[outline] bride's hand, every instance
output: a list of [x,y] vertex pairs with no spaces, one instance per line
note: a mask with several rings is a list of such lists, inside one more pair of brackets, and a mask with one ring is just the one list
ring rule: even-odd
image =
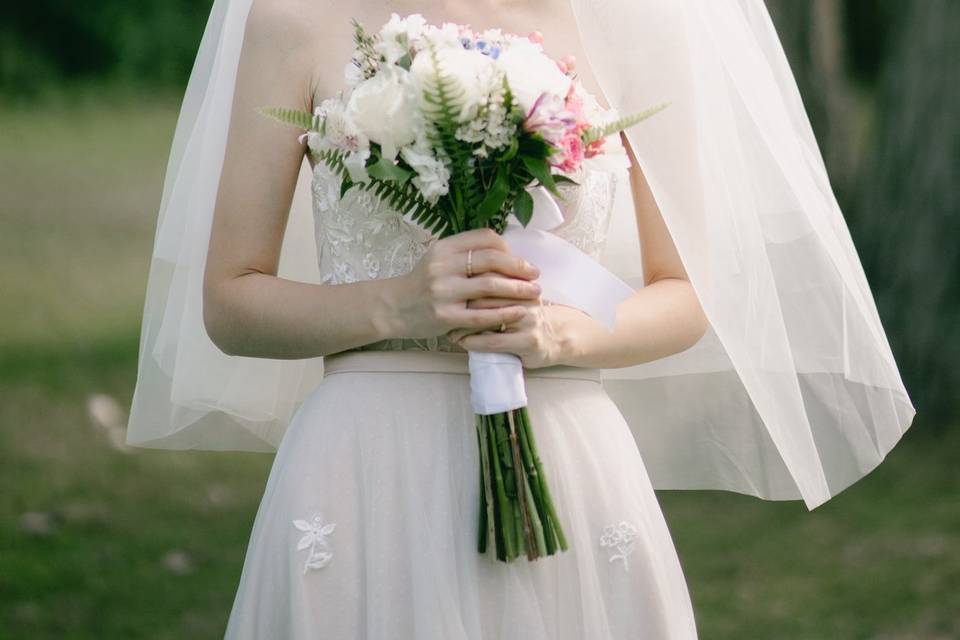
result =
[[[498,328],[502,323],[511,324],[523,319],[529,313],[526,303],[536,300],[540,294],[540,286],[532,281],[539,276],[539,269],[511,253],[508,245],[499,234],[489,229],[477,229],[449,236],[433,243],[411,272],[400,277],[404,284],[394,306],[405,337],[433,337],[457,328],[480,330]],[[466,276],[469,251],[472,277]],[[497,305],[483,303],[497,300]],[[480,303],[467,305],[472,301]]]
[[[517,321],[506,323],[505,332],[458,329],[448,332],[447,337],[468,351],[511,353],[519,356],[525,368],[535,368],[567,363],[571,359],[580,327],[593,321],[590,316],[578,309],[569,306],[542,301],[538,298],[524,303],[530,312]],[[504,300],[472,300],[469,307],[486,308],[509,302]]]

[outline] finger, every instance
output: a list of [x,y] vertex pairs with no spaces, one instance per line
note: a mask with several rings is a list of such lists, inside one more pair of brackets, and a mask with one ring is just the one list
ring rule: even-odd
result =
[[469,329],[460,328],[449,331],[446,335],[448,340],[455,343],[464,337],[481,331],[480,329]]
[[510,252],[509,246],[503,238],[495,231],[487,228],[460,232],[447,237],[437,243],[444,242],[448,248],[456,252],[465,252],[470,249],[496,249],[506,253]]
[[469,351],[500,352],[520,354],[526,349],[526,339],[523,332],[494,332],[476,333],[464,336],[457,342],[462,348]]
[[518,322],[527,316],[527,307],[521,306],[514,306],[491,309],[480,309],[476,310],[463,308],[450,313],[449,322],[457,329],[463,328],[474,330],[498,330],[501,324],[509,324]]
[[541,303],[539,299],[525,299],[521,300],[508,298],[496,297],[486,297],[482,298],[472,299],[467,301],[467,307],[479,309],[486,308],[494,308],[506,306],[511,306],[520,304],[527,306],[537,306]]
[[473,250],[471,261],[471,270],[474,275],[490,272],[497,272],[507,276],[531,280],[540,276],[539,269],[519,256],[494,249]]
[[[488,327],[476,328],[465,328],[461,327],[453,329],[447,332],[448,339],[455,342],[461,339],[465,336],[491,330],[502,333],[507,332],[521,330],[530,324],[531,317],[529,311],[525,316],[513,322],[505,322],[501,325],[492,328]],[[503,326],[503,331],[499,331]]]
[[540,284],[534,282],[505,276],[491,272],[480,276],[459,279],[455,286],[454,291],[457,299],[467,300],[483,298],[501,298],[531,300],[537,299],[541,292]]

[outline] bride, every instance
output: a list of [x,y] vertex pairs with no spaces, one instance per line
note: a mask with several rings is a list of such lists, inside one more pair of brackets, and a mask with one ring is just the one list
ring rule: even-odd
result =
[[[761,1],[711,2],[523,0],[321,3],[296,0],[216,0],[184,102],[167,176],[145,310],[140,369],[127,442],[141,446],[271,451],[277,453],[254,524],[226,634],[230,638],[575,639],[696,638],[692,602],[654,488],[721,488],[769,499],[802,499],[813,509],[875,467],[914,416],[835,203],[789,71]],[[352,18],[370,28],[416,12],[435,25],[446,21],[531,36],[551,56],[573,66],[597,113],[611,117],[672,99],[664,115],[620,135],[564,189],[563,224],[552,231],[638,288],[618,309],[612,332],[580,309],[546,300],[537,281],[540,271],[491,230],[467,231],[437,240],[366,191],[340,193],[339,178],[312,160],[302,139],[254,110],[276,104],[309,112],[343,88],[343,69],[354,48]],[[524,362],[529,414],[570,549],[535,561],[500,562],[476,549],[480,472],[467,365],[469,351],[512,352]]]

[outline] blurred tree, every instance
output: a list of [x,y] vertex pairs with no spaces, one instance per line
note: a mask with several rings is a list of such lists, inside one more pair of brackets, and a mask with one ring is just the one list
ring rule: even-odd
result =
[[907,3],[887,1],[895,8],[897,29],[892,32],[891,48],[880,77],[877,120],[858,185],[858,207],[861,212],[853,232],[869,277],[879,285],[874,292],[893,348],[918,411],[918,417],[945,428],[960,412],[960,203],[960,84],[957,70],[960,65],[960,3],[956,0],[929,0]]
[[30,2],[11,2],[5,6],[3,19],[0,23],[0,93],[7,98],[30,96],[40,90],[67,80],[118,80],[140,86],[162,85],[175,86],[184,84],[191,68],[212,0],[139,0],[133,3],[122,0],[99,0],[95,3],[77,3],[64,0],[35,0]]
[[794,0],[765,0],[788,58],[819,145],[841,208],[846,209],[851,202],[851,193],[859,159],[858,146],[856,103],[847,70],[843,6],[840,0],[812,0],[808,2],[798,2]]

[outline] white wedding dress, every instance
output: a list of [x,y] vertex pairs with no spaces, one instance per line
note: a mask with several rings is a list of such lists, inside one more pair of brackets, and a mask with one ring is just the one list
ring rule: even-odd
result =
[[[631,430],[601,385],[597,370],[569,367],[527,370],[529,412],[551,489],[570,549],[531,562],[523,556],[507,564],[477,550],[480,491],[478,445],[469,395],[466,355],[441,338],[426,340],[389,340],[324,358],[325,377],[296,412],[280,444],[252,530],[240,582],[226,632],[230,639],[417,640],[648,640],[697,638],[692,606],[678,556]],[[313,170],[313,208],[321,274],[325,282],[342,283],[396,276],[411,270],[433,238],[370,195],[355,188],[339,199],[339,180],[321,163]],[[565,222],[553,231],[595,258],[604,245],[614,194],[625,174],[583,167],[576,185],[563,185]]]

